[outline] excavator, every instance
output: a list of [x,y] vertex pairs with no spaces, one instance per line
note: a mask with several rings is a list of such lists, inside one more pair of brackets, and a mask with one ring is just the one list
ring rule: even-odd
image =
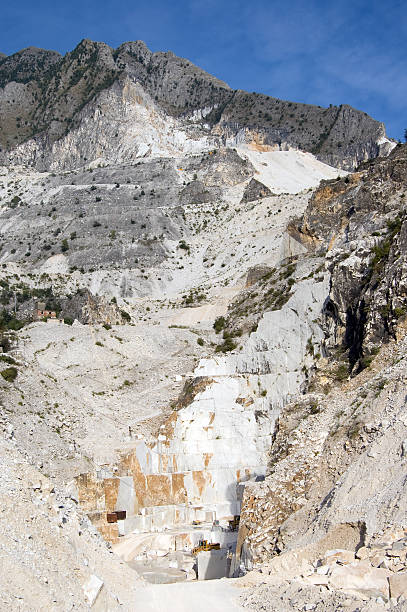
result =
[[213,543],[208,542],[208,540],[200,540],[198,546],[194,548],[193,549],[191,553],[195,555],[202,551],[219,550],[220,548],[220,543],[216,543],[212,544]]

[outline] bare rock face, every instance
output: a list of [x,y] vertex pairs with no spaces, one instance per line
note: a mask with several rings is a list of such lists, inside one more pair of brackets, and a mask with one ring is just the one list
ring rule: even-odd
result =
[[[362,560],[367,558],[366,545],[376,540],[390,524],[400,528],[405,526],[405,463],[404,459],[405,399],[400,383],[405,377],[405,247],[404,208],[406,147],[399,145],[388,158],[372,162],[350,177],[322,183],[311,198],[302,220],[291,224],[289,231],[313,252],[325,257],[325,265],[330,274],[330,285],[322,313],[324,338],[320,345],[313,379],[307,394],[284,406],[278,420],[277,433],[271,449],[269,471],[264,482],[246,486],[241,519],[241,553],[248,563],[259,563],[282,551],[304,547],[312,561],[329,549],[347,548]],[[387,574],[374,578],[374,572],[360,582],[360,591],[372,589],[371,596],[388,598]],[[346,582],[335,588],[356,589],[360,566],[353,571],[338,571],[331,573]],[[389,569],[389,563],[378,554],[375,567]],[[387,559],[402,549],[401,545],[388,553]],[[394,564],[394,571],[400,571],[405,566]]]
[[[3,255],[10,261],[17,261],[24,257],[24,261],[45,274],[74,272],[78,270],[92,273],[110,268],[133,269],[133,274],[145,281],[140,271],[159,265],[171,256],[174,246],[181,255],[180,239],[189,240],[194,230],[188,227],[185,218],[185,209],[207,206],[208,212],[227,197],[229,190],[253,176],[254,170],[249,161],[242,159],[234,150],[224,149],[182,158],[164,157],[139,161],[130,165],[90,166],[77,171],[46,174],[35,173],[22,178],[20,194],[6,199],[6,206],[2,211],[4,246]],[[71,141],[71,147],[66,143],[66,154],[72,157],[76,152]],[[132,290],[123,288],[123,293],[131,298]],[[6,183],[1,183],[6,197]],[[211,220],[208,213],[206,223]]]
[[[163,132],[177,131],[171,146],[180,145],[180,140],[197,140],[210,136],[211,142],[231,146],[246,142],[267,150],[296,148],[314,153],[319,159],[334,166],[349,169],[390,149],[392,145],[385,137],[384,126],[367,115],[348,106],[325,108],[283,101],[263,95],[230,89],[227,84],[208,74],[185,59],[176,57],[173,53],[151,53],[142,41],[125,43],[115,50],[103,43],[83,39],[74,50],[63,57],[54,52],[30,48],[0,60],[0,146],[3,152],[0,159],[6,160],[12,150],[12,159],[31,164],[40,170],[58,167],[74,168],[86,158],[92,160],[105,155],[113,162],[115,150],[124,148],[122,161],[131,161],[132,156],[139,157],[152,154],[148,147],[143,150],[126,147],[126,131],[136,129],[140,119],[129,112],[131,106],[143,105],[148,116],[158,131],[152,138],[151,145],[155,147]],[[79,131],[83,134],[76,145],[80,150],[68,160],[63,160],[63,152],[57,144]],[[103,145],[103,139],[110,140],[109,127],[114,130],[115,145],[109,153]],[[119,130],[124,115],[128,124],[125,130]],[[138,138],[138,148],[143,142],[143,138]]]
[[404,195],[406,187],[406,147],[397,147],[391,155],[347,178],[323,184],[313,197],[305,214],[302,229],[303,234],[319,244],[317,248],[329,249],[326,256],[328,265],[332,275],[330,296],[325,307],[327,326],[330,330],[330,342],[349,350],[350,368],[361,369],[365,365],[375,345],[385,338],[394,337],[397,321],[404,313],[406,238]]
[[246,202],[255,201],[261,198],[270,196],[273,193],[268,188],[256,179],[252,179],[246,188],[243,194],[242,202]]

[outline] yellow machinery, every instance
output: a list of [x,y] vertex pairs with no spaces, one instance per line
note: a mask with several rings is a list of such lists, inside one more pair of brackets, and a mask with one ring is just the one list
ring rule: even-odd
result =
[[200,540],[199,545],[192,550],[192,553],[195,555],[200,552],[202,551],[219,550],[220,548],[220,543],[216,543],[214,544],[210,543],[206,540]]

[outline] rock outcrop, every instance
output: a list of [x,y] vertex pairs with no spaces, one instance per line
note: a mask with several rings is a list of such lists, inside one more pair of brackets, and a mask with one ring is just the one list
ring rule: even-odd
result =
[[324,336],[316,362],[316,369],[306,393],[284,407],[278,419],[278,431],[271,450],[268,476],[263,483],[246,485],[243,502],[239,549],[249,565],[263,562],[282,551],[303,548],[312,562],[329,549],[348,548],[354,551],[379,537],[388,527],[401,528],[406,525],[405,474],[403,443],[405,435],[405,399],[402,386],[405,375],[405,316],[406,298],[403,279],[405,250],[404,237],[405,147],[399,146],[388,159],[377,160],[353,175],[333,182],[323,183],[312,197],[302,220],[290,225],[290,233],[308,247],[310,253],[325,253],[326,268],[330,273],[330,286],[324,306],[322,327]]

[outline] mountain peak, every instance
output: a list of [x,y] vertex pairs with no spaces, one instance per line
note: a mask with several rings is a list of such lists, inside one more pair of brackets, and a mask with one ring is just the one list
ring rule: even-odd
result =
[[[0,67],[0,88],[17,83],[23,84],[12,105],[3,104],[0,122],[0,148],[10,151],[30,138],[41,139],[50,146],[80,124],[87,108],[92,115],[93,108],[102,92],[124,87],[124,74],[135,87],[140,87],[150,99],[147,104],[153,104],[169,118],[189,123],[206,139],[208,128],[220,144],[228,144],[242,138],[249,143],[252,139],[265,148],[295,148],[313,153],[323,162],[348,169],[355,167],[359,162],[377,156],[381,150],[378,144],[385,136],[384,126],[364,113],[346,105],[327,108],[281,100],[263,94],[232,89],[223,81],[208,73],[185,58],[176,56],[172,51],[152,52],[142,40],[125,42],[115,49],[103,42],[98,42],[85,38],[70,52],[63,57],[57,52],[30,47],[2,60]],[[35,160],[44,159],[46,155],[39,153]],[[112,107],[110,114],[118,112]]]

